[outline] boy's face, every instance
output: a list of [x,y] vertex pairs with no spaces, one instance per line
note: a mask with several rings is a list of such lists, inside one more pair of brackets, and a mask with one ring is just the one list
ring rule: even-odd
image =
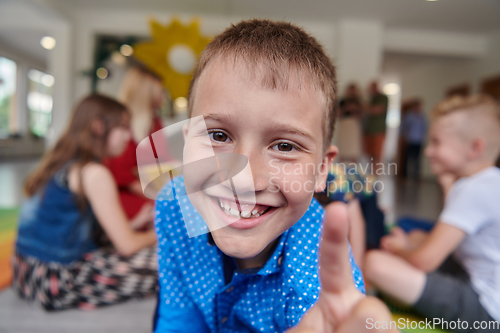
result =
[[460,175],[460,171],[465,165],[467,158],[468,143],[465,137],[461,132],[463,124],[463,115],[459,113],[452,114],[443,116],[432,122],[429,131],[429,142],[425,152],[430,161],[431,170],[434,174],[439,175],[446,173],[451,173],[455,175]]
[[[257,205],[236,205],[232,190],[223,185],[205,189],[203,193],[214,214],[224,223],[224,227],[212,231],[212,235],[218,247],[229,256],[241,259],[250,259],[260,254],[275,239],[300,219],[308,208],[314,192],[324,190],[327,169],[336,154],[336,147],[329,147],[323,156],[323,115],[325,111],[325,98],[321,92],[314,89],[304,79],[299,90],[297,77],[290,77],[288,90],[266,88],[261,86],[259,74],[251,78],[248,70],[240,64],[230,65],[218,59],[207,67],[197,82],[191,117],[203,116],[214,154],[235,153],[248,157],[250,172],[245,173],[247,179],[238,179],[239,193],[247,191]],[[238,209],[241,213],[237,219],[232,213],[238,213]],[[252,216],[246,217],[251,212]]]

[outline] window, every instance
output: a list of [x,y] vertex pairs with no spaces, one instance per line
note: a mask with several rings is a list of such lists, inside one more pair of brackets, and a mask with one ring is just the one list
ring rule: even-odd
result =
[[17,66],[15,62],[7,58],[0,57],[0,138],[4,138],[17,132],[17,105],[16,101],[17,87]]
[[53,102],[52,94],[53,94],[54,77],[50,75],[34,69],[30,69],[28,72],[28,79],[29,83],[27,99],[27,105],[29,112],[29,124],[31,132],[37,136],[44,137],[51,123]]

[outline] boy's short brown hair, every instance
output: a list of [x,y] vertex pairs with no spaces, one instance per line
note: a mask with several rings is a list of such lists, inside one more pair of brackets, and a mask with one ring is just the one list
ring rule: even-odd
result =
[[476,94],[474,95],[466,96],[454,95],[447,98],[442,101],[435,106],[431,113],[431,118],[435,119],[448,114],[458,111],[484,109],[490,112],[495,117],[497,117],[500,123],[500,107],[498,103],[495,99],[488,95],[482,94]]
[[459,112],[463,112],[468,117],[464,122],[464,126],[463,131],[465,135],[482,137],[486,140],[487,146],[487,153],[490,158],[497,159],[500,152],[500,104],[491,96],[483,94],[475,94],[477,95],[464,96],[456,95],[449,97],[437,104],[431,113],[431,119],[434,121],[447,115]]
[[259,71],[262,76],[262,85],[267,88],[287,90],[290,73],[295,70],[299,78],[306,78],[310,80],[314,88],[321,90],[325,97],[326,102],[323,122],[324,150],[328,147],[332,139],[337,111],[337,102],[336,71],[331,61],[315,38],[308,34],[300,28],[285,22],[277,22],[266,20],[252,19],[254,20],[242,21],[233,25],[214,38],[203,51],[192,78],[188,99],[188,114],[191,115],[194,98],[194,93],[197,81],[207,66],[216,59],[224,58],[224,60],[243,61],[248,67],[251,73]]

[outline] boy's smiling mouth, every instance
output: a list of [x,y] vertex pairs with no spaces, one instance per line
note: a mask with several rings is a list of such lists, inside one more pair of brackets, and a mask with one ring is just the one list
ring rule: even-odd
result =
[[252,204],[237,202],[233,199],[233,200],[215,196],[208,196],[212,202],[214,207],[214,211],[223,225],[236,229],[247,229],[254,228],[270,218],[280,207],[258,204]]
[[227,215],[233,217],[247,219],[251,218],[255,218],[265,214],[270,211],[274,207],[256,204],[254,205],[239,203],[237,203],[234,201],[221,198],[218,198],[218,203],[221,210]]

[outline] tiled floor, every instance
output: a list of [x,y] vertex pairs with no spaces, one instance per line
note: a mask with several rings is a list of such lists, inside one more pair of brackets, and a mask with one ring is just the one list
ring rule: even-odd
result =
[[385,222],[387,226],[391,226],[396,223],[400,217],[411,217],[433,221],[436,221],[442,208],[443,199],[441,190],[438,184],[432,180],[412,181],[400,181],[394,176],[382,176],[377,179],[383,183],[383,191],[378,193],[378,204],[385,214]]
[[[152,315],[156,303],[154,299],[136,301],[88,312],[72,310],[55,313],[47,313],[17,298],[11,290],[7,290],[0,293],[0,333],[49,332],[53,333],[64,332],[78,333],[83,332],[103,333],[108,332],[134,333],[147,332],[151,331]],[[433,220],[437,219],[442,203],[442,196],[437,184],[429,181],[416,183],[412,182],[398,183],[394,177],[380,178],[384,183],[384,190],[379,196],[379,202],[386,213],[388,223],[393,223],[401,216],[413,216]],[[21,186],[29,172],[37,165],[37,159],[11,162],[0,162],[0,207],[7,207],[18,206],[22,200]]]
[[395,209],[397,217],[409,216],[436,221],[443,206],[443,195],[438,183],[431,181],[425,181],[417,182],[419,183],[409,181],[398,183],[397,187],[395,203]]
[[156,304],[156,299],[150,299],[138,301],[133,301],[93,311],[69,310],[52,313],[45,312],[34,305],[30,305],[16,296],[12,290],[9,289],[0,293],[0,333],[105,333],[142,333],[151,332],[152,322],[152,317]]

